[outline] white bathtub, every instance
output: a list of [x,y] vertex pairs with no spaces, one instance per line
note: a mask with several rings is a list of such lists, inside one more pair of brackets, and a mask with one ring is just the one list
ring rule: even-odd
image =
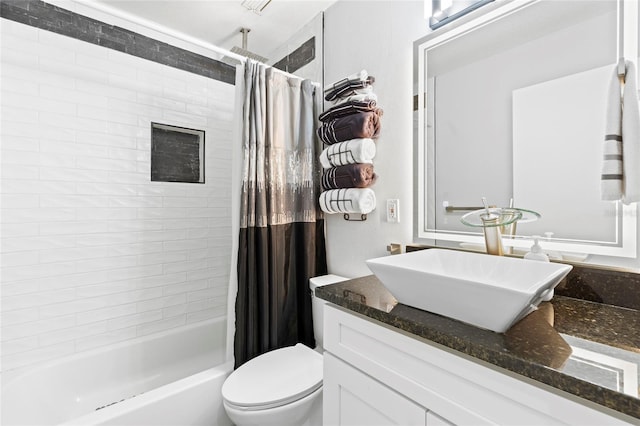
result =
[[222,384],[232,370],[232,362],[225,362],[226,320],[222,318],[188,326],[156,336],[148,337],[72,356],[23,372],[7,372],[2,375],[2,426],[21,425],[120,425],[124,426],[163,425],[197,425],[224,426],[232,425],[223,408],[221,393]]

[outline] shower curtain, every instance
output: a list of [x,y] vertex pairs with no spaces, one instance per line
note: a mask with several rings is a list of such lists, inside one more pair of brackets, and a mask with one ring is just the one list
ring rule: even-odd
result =
[[321,95],[311,81],[291,77],[275,69],[248,59],[244,67],[242,122],[242,139],[243,149],[239,239],[237,265],[237,293],[235,307],[235,332],[234,345],[235,367],[265,352],[301,342],[311,347],[315,346],[308,278],[327,273],[323,218],[318,206],[320,171],[317,159],[322,147],[315,133]]

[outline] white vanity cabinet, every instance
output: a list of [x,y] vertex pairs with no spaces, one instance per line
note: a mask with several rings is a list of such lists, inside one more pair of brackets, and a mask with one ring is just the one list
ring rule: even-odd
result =
[[432,426],[471,425],[550,425],[559,424],[592,425],[616,425],[631,424],[624,421],[624,416],[602,407],[534,381],[419,338],[360,315],[327,304],[324,317],[324,348],[323,423],[328,426],[339,425],[427,425]]
[[424,426],[426,419],[426,409],[396,392],[357,369],[330,354],[324,353],[325,373],[323,381],[323,402],[329,409],[324,414],[324,424],[331,425],[369,426],[374,425],[391,425]]

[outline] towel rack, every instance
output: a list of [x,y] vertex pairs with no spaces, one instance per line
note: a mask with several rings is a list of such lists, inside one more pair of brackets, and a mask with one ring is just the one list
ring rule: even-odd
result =
[[347,221],[366,221],[367,219],[367,214],[360,214],[360,218],[355,217],[353,218],[352,219],[349,213],[344,213],[343,218]]
[[[471,211],[480,210],[486,208],[483,206],[451,206],[448,201],[443,201],[442,205],[445,209],[446,212],[465,211]],[[495,207],[497,207],[492,205],[491,208]]]
[[472,211],[484,209],[484,207],[482,206],[446,206],[445,209],[446,212],[465,211]]
[[618,0],[617,5],[618,10],[617,23],[617,28],[618,32],[617,36],[617,51],[618,55],[617,72],[620,79],[621,83],[624,83],[625,76],[626,72],[624,42],[625,25],[624,24],[624,6],[623,4],[624,0]]
[[624,83],[625,76],[626,72],[626,68],[625,61],[624,57],[620,57],[618,61],[617,70],[618,68],[618,77],[622,80],[620,81]]

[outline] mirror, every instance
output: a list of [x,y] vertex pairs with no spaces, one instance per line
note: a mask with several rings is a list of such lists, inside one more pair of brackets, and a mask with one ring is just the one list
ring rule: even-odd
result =
[[619,20],[622,15],[625,28],[623,42],[625,56],[637,62],[637,4],[604,0],[585,0],[574,2],[539,0],[526,0],[493,3],[416,42],[418,104],[415,155],[417,174],[415,185],[416,218],[415,231],[416,242],[484,250],[481,233],[462,224],[459,218],[470,210],[481,208],[481,197],[486,197],[492,205],[508,206],[512,199],[514,206],[540,212],[540,220],[518,224],[515,238],[502,240],[515,254],[528,252],[532,235],[541,235],[543,248],[568,261],[599,263],[637,267],[637,223],[636,206],[600,200],[600,174],[607,90],[619,55]]
[[453,21],[494,0],[459,0],[455,3],[451,0],[431,0],[431,2],[427,1],[425,2],[426,6],[425,16],[429,16],[429,25],[431,29],[436,29]]

